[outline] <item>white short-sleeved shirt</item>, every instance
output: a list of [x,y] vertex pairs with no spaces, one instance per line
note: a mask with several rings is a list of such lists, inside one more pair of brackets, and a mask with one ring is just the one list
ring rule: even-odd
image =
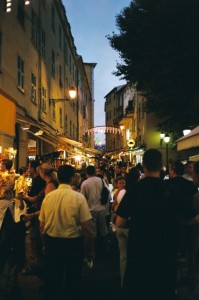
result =
[[60,184],[57,189],[47,194],[42,203],[39,217],[39,221],[44,224],[44,232],[50,236],[54,237],[69,238],[75,238],[81,236],[81,228],[80,223],[90,220],[92,218],[89,210],[87,202],[84,196],[80,193],[73,190],[70,185],[66,184]]
[[102,179],[96,176],[92,176],[82,182],[81,188],[81,192],[85,197],[87,201],[89,207],[91,211],[100,211],[105,210],[105,206],[103,205],[101,205],[101,200],[102,184]]

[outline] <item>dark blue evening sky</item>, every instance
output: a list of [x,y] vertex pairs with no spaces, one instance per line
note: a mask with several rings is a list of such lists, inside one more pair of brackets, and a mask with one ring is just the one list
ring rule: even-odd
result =
[[123,8],[129,6],[131,0],[62,0],[63,3],[66,9],[66,14],[71,27],[71,31],[74,39],[78,54],[82,56],[84,62],[98,63],[95,69],[94,77],[95,83],[94,87],[95,101],[95,126],[101,125],[105,125],[104,104],[104,96],[114,87],[126,83],[112,74],[112,73],[116,68],[116,64],[120,59],[118,53],[111,48],[105,35],[111,34],[113,31],[118,32],[115,23],[115,16],[120,13]]

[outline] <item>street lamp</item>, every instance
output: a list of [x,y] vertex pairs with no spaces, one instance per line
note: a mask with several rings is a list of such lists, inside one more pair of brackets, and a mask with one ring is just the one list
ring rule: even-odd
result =
[[125,137],[125,129],[124,131],[125,127],[122,123],[119,127],[120,128],[121,136],[120,140],[119,144],[120,142],[119,146],[120,148],[124,148],[125,143],[126,145],[125,140],[126,140]]
[[49,99],[50,103],[51,104],[59,102],[71,101],[75,99],[77,94],[76,89],[73,87],[72,86],[69,90],[69,97],[71,98],[57,98],[59,99],[51,98]]
[[160,144],[161,146],[163,141],[164,141],[166,145],[166,167],[168,171],[168,145],[170,140],[170,136],[169,135],[164,133],[165,132],[161,132],[160,135]]
[[190,133],[191,131],[191,129],[185,129],[184,128],[183,133],[184,136]]
[[160,135],[160,145],[162,145],[162,142],[165,136],[165,133],[161,132]]
[[121,132],[122,131],[124,130],[124,125],[120,125]]
[[168,172],[168,144],[170,140],[170,137],[167,133],[164,137],[164,141],[166,145],[166,168]]

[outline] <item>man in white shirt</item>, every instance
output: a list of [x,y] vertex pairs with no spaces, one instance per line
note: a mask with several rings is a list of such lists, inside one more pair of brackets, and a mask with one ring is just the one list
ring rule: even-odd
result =
[[[39,219],[41,231],[42,232],[46,256],[47,270],[47,282],[45,294],[46,299],[58,300],[65,296],[64,291],[70,299],[80,299],[80,291],[81,273],[85,250],[90,258],[94,258],[94,253],[92,245],[92,218],[85,197],[72,189],[71,185],[75,172],[74,168],[69,165],[63,165],[58,168],[58,178],[60,185],[57,189],[47,194],[42,203]],[[86,250],[84,247],[86,244]]]
[[97,237],[98,239],[99,244],[97,248],[100,252],[106,256],[107,246],[107,238],[108,230],[106,222],[106,215],[107,213],[106,206],[101,204],[102,183],[102,179],[101,178],[96,176],[95,170],[95,166],[89,165],[86,170],[86,173],[87,179],[82,183],[81,188],[81,192],[85,197],[87,201],[94,223],[93,233],[96,239]]

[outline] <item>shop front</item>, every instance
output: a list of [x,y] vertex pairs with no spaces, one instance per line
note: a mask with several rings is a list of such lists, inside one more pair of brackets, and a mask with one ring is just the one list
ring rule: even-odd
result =
[[88,165],[91,164],[93,164],[94,166],[96,159],[98,159],[102,156],[102,152],[98,150],[91,148],[85,147],[83,143],[78,142],[74,140],[72,140],[63,136],[60,136],[59,139],[60,143],[62,143],[68,149],[67,153],[68,157],[68,163],[69,163],[75,167],[75,168],[80,170],[84,168]]
[[36,121],[29,117],[17,113],[16,135],[18,154],[18,167],[26,165],[28,159],[29,160],[39,159],[43,161],[50,163],[54,166],[57,167],[62,164],[66,164],[67,163],[73,165],[76,169],[80,169],[91,163],[94,164],[95,157],[101,155],[101,151],[90,148],[85,147],[84,144],[74,140],[68,138],[63,135],[57,135],[54,129],[47,125]]

